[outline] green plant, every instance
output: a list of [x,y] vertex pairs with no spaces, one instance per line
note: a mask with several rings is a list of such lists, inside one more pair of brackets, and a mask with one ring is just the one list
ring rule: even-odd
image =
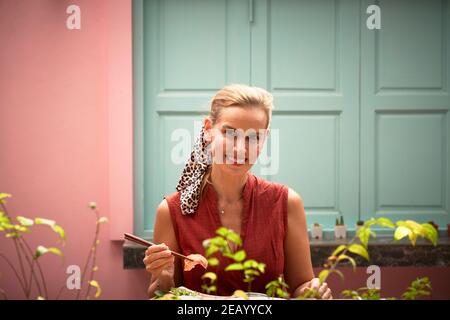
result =
[[380,289],[378,288],[371,288],[363,287],[365,288],[360,288],[356,290],[346,290],[342,291],[341,296],[351,298],[357,300],[379,300],[380,298]]
[[209,294],[213,293],[217,291],[217,286],[215,285],[216,279],[217,281],[217,276],[215,273],[211,272],[206,272],[202,277],[203,280],[209,280],[209,284],[207,283],[202,284],[202,287],[203,291]]
[[338,226],[342,226],[346,225],[344,223],[344,219],[343,215],[340,215],[340,216],[336,218],[335,225]]
[[[432,289],[430,280],[426,277],[422,278],[418,278],[411,283],[410,287],[401,295],[401,299],[406,300],[414,300],[421,296],[430,296]],[[348,297],[353,299],[362,300],[377,300],[381,299],[381,290],[378,288],[369,288],[366,287],[355,290],[345,290],[340,294],[344,297]],[[394,300],[398,299],[394,297],[384,298],[387,300]]]
[[[215,257],[210,257],[216,253],[220,253],[225,257],[232,259],[234,262],[228,265],[225,269],[225,271],[241,270],[244,274],[244,282],[248,284],[248,291],[251,291],[251,284],[255,278],[265,271],[265,263],[260,263],[252,259],[245,260],[246,258],[246,252],[242,249],[238,249],[243,245],[240,236],[233,231],[223,227],[221,227],[216,232],[217,236],[213,238],[205,240],[203,243],[205,250],[205,254],[208,259],[209,265],[216,266],[219,264],[219,260]],[[229,245],[229,241],[236,245],[237,249],[233,251]]]
[[364,225],[364,221],[362,220],[358,220],[356,224],[358,226],[363,226]]
[[[380,227],[394,229],[394,239],[398,240],[407,237],[414,246],[418,236],[430,240],[435,246],[437,242],[437,230],[429,224],[419,224],[411,220],[393,222],[385,218],[371,219],[363,223],[355,237],[346,244],[339,245],[328,258],[323,270],[319,274],[320,283],[324,283],[330,274],[336,273],[344,280],[343,273],[336,268],[343,261],[349,261],[355,270],[357,261],[351,255],[360,256],[369,261],[368,244],[370,237],[375,237],[376,233],[370,228],[376,225]],[[257,262],[251,259],[246,260],[245,250],[239,248],[242,244],[240,237],[231,230],[222,227],[216,231],[217,237],[205,240],[203,244],[209,264],[213,266],[219,265],[219,260],[211,255],[219,253],[226,257],[230,258],[233,262],[227,266],[224,270],[244,270],[244,282],[249,283],[249,292],[251,288],[250,283],[264,271],[265,264]],[[401,299],[414,299],[419,296],[429,295],[431,291],[431,284],[427,278],[422,278],[414,281],[406,292],[402,294]],[[277,296],[286,299],[290,298],[289,287],[281,275],[276,279],[269,282],[265,287],[267,296]],[[360,288],[356,290],[343,290],[342,296],[363,300],[376,300],[381,299],[381,294],[379,289]],[[206,272],[201,279],[210,281],[202,286],[203,290],[209,293],[217,291],[216,281],[218,276],[212,272]],[[316,291],[311,289],[295,299],[318,298],[320,294]],[[173,287],[169,292],[159,294],[159,299],[178,299]],[[248,299],[248,295],[237,289],[233,295]],[[237,246],[236,250],[230,250],[229,241]],[[344,222],[342,216],[338,223]]]
[[[46,278],[40,263],[42,256],[48,253],[54,254],[59,256],[63,259],[63,253],[60,248],[52,247],[48,247],[40,245],[33,251],[25,237],[34,227],[39,225],[48,227],[55,232],[58,236],[61,246],[64,246],[66,237],[64,229],[53,220],[38,217],[33,219],[21,216],[12,217],[8,212],[6,205],[6,199],[12,196],[6,193],[0,193],[0,232],[3,232],[6,239],[10,239],[13,243],[17,258],[17,262],[15,265],[10,257],[0,252],[0,257],[9,267],[12,271],[26,299],[51,299],[47,284]],[[94,244],[91,248],[83,275],[83,280],[86,273],[88,264],[91,260],[93,264],[88,282],[89,286],[85,297],[89,299],[89,289],[91,286],[97,289],[95,297],[100,297],[101,291],[98,282],[93,279],[93,273],[99,269],[95,264],[96,250],[99,243],[98,237],[99,233],[99,225],[103,222],[107,221],[105,217],[100,217],[96,209],[95,203],[92,203],[88,206],[95,211],[97,218],[97,227],[94,240]],[[67,284],[64,284],[54,298],[57,300]],[[4,290],[0,290],[3,297],[7,300],[7,295]],[[77,294],[78,299],[81,289],[81,287]],[[82,280],[81,285],[85,284]]]
[[[336,272],[343,280],[343,274],[336,267],[343,261],[349,261],[355,271],[356,265],[356,261],[350,254],[360,256],[369,261],[368,244],[370,237],[376,237],[376,233],[370,228],[375,225],[380,227],[394,229],[394,239],[399,240],[408,237],[412,245],[414,246],[418,237],[428,239],[433,245],[437,245],[437,231],[431,224],[420,224],[412,220],[398,221],[394,224],[391,220],[382,217],[377,219],[373,218],[365,222],[363,226],[358,231],[354,238],[349,241],[349,243],[338,246],[327,260],[324,266],[325,268],[319,274],[320,283],[325,282],[329,275]],[[305,295],[298,298],[303,298],[316,297],[318,293],[311,290],[306,290]],[[370,291],[367,295],[376,298],[375,291]],[[346,291],[347,294],[356,292],[358,291]],[[360,243],[353,243],[358,240]]]
[[409,286],[406,292],[402,294],[402,299],[407,300],[414,300],[421,296],[430,296],[432,290],[431,283],[428,277],[423,277],[425,278],[418,278],[412,282],[410,288]]
[[277,279],[272,281],[268,283],[265,287],[267,289],[266,294],[271,297],[275,297],[275,293],[277,297],[284,298],[289,298],[290,296],[289,292],[287,291],[289,287],[287,283],[284,280],[284,279],[283,275],[280,275]]

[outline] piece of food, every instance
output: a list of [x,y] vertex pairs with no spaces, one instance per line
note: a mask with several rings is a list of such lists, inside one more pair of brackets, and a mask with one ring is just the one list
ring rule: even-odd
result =
[[194,261],[191,261],[187,259],[184,260],[184,271],[189,271],[193,269],[197,264],[199,264],[204,268],[206,269],[208,265],[208,263],[207,259],[203,256],[199,254],[193,254],[186,256]]

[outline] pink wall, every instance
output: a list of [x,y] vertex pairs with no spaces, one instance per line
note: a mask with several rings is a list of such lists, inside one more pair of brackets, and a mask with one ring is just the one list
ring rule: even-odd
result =
[[[0,174],[0,192],[8,192],[14,196],[7,204],[11,213],[32,217],[43,216],[55,220],[67,230],[67,243],[64,248],[65,260],[62,264],[55,255],[42,256],[52,298],[66,281],[65,266],[73,264],[83,265],[88,252],[94,230],[94,217],[86,206],[89,201],[96,201],[102,214],[109,217],[111,221],[102,231],[98,260],[99,271],[95,277],[103,288],[103,299],[144,299],[148,278],[144,270],[126,271],[122,269],[122,242],[110,240],[117,239],[122,231],[130,231],[132,218],[131,131],[131,67],[131,0],[41,0],[37,1],[0,0],[0,135],[1,139]],[[386,290],[385,295],[397,295],[418,275],[431,276],[435,289],[435,298],[450,298],[449,285],[449,268],[383,268],[382,285]],[[4,262],[0,260],[0,287],[7,292],[9,298],[21,298],[19,287]],[[82,10],[81,30],[66,30],[66,7],[70,4],[79,4]],[[336,289],[364,287],[366,274],[362,268],[358,273],[346,272],[347,283],[343,285],[334,279],[330,280]],[[56,236],[45,228],[39,228],[29,238],[34,245],[56,245]],[[0,241],[0,252],[6,252],[11,259],[15,258],[11,245],[3,237]],[[65,293],[62,298],[72,298],[71,294]]]
[[[52,255],[42,257],[53,293],[65,283],[65,265],[84,263],[92,240],[95,224],[93,215],[86,206],[89,201],[96,201],[102,214],[109,217],[111,212],[123,208],[124,222],[114,219],[102,229],[97,278],[103,290],[103,298],[141,299],[146,297],[147,276],[144,271],[126,271],[122,269],[122,242],[110,241],[111,224],[121,231],[130,231],[132,211],[124,202],[110,195],[121,192],[131,199],[131,143],[120,135],[120,130],[126,130],[125,137],[130,137],[131,100],[131,0],[70,0],[44,0],[34,1],[0,0],[0,134],[2,138],[0,164],[0,192],[8,192],[14,196],[8,203],[10,213],[33,217],[42,216],[55,220],[67,230],[64,266]],[[19,288],[4,262],[0,260],[0,287],[9,293],[9,298],[20,297]],[[66,25],[66,7],[72,3],[81,6],[81,30],[67,30]],[[39,243],[30,235],[33,244],[56,245],[56,239],[53,233],[43,227],[33,232],[41,235]],[[117,179],[126,171],[130,169],[120,191],[110,180]],[[0,252],[7,252],[14,258],[8,241],[0,238]],[[123,158],[113,156],[123,145],[129,148]],[[126,114],[122,128],[115,127],[122,111]]]
[[[400,298],[410,285],[412,281],[420,277],[429,277],[433,289],[431,299],[450,299],[450,268],[446,267],[381,267],[381,296],[385,298],[390,297]],[[366,287],[366,283],[368,276],[365,267],[358,267],[355,273],[352,268],[340,268],[344,275],[344,283],[337,274],[331,275],[327,281],[330,287],[333,291],[336,297],[344,290]],[[315,268],[314,272],[318,275],[321,269]]]

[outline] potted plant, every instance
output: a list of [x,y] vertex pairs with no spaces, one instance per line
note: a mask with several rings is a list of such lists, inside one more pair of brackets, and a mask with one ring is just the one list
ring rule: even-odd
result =
[[336,222],[334,227],[335,239],[346,239],[346,227],[344,223],[344,220],[343,215],[339,215],[341,216],[338,218],[336,218]]
[[437,232],[438,238],[439,236],[439,225],[437,224],[433,221],[429,221],[428,224],[432,225],[436,230]]
[[355,227],[356,234],[360,228],[361,229],[364,225],[364,221],[362,220],[358,220],[356,223],[356,229]]
[[323,237],[323,227],[322,225],[318,223],[314,223],[311,227],[311,238],[314,239],[321,240]]

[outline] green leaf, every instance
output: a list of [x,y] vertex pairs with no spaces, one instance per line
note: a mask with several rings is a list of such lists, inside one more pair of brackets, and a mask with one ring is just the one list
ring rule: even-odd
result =
[[258,267],[258,262],[252,259],[245,261],[243,265],[244,268],[247,269],[252,268],[257,269]]
[[20,233],[16,232],[9,232],[11,233],[7,233],[5,236],[6,238],[19,237],[20,235]]
[[342,251],[346,248],[346,245],[341,245],[339,246],[333,251],[332,256],[336,256]]
[[53,247],[47,248],[43,246],[38,246],[36,250],[35,257],[36,259],[43,255],[43,254],[48,253],[52,253],[61,257],[63,256],[62,252],[58,249]]
[[341,254],[341,255],[338,256],[337,261],[347,260],[352,264],[354,271],[356,268],[356,263],[354,259],[349,256]]
[[25,232],[29,231],[29,229],[23,226],[19,225],[14,225],[14,229],[21,232]]
[[208,265],[211,266],[215,266],[219,265],[219,260],[217,258],[213,257],[213,258],[208,259]]
[[368,220],[364,223],[365,228],[366,227],[369,227],[377,223],[378,222],[374,219],[376,218],[372,218]]
[[101,297],[100,296],[102,291],[101,290],[100,286],[97,281],[93,280],[91,280],[90,282],[89,280],[89,285],[90,285],[96,288],[95,298]]
[[408,228],[400,225],[400,226],[397,227],[394,233],[394,238],[395,240],[399,240],[407,236],[413,232]]
[[211,282],[213,282],[217,280],[217,275],[215,273],[211,272],[208,272],[206,273],[200,278],[205,279],[210,279]]
[[438,233],[435,227],[430,224],[422,224],[422,226],[425,231],[425,238],[426,238],[431,241],[434,246],[438,245],[437,244],[438,237]]
[[412,231],[409,235],[408,233],[408,237],[413,246],[415,246],[416,241],[417,237],[417,234],[413,232]]
[[228,230],[228,229],[224,227],[221,227],[215,232],[219,235],[223,237],[226,237],[227,236],[229,231]]
[[2,227],[5,229],[9,230],[11,229],[15,229],[14,225],[9,223],[2,223]]
[[246,257],[246,252],[244,250],[240,250],[235,253],[233,259],[234,257],[234,260],[238,262],[242,262]]
[[239,235],[232,231],[230,231],[227,236],[226,238],[231,241],[240,246],[242,245],[242,241]]
[[393,228],[395,228],[395,224],[390,220],[386,218],[382,217],[376,220],[376,224],[382,227]]
[[212,286],[210,286],[208,291],[211,292],[216,292],[217,291],[217,287],[214,285]]
[[210,256],[220,250],[219,249],[217,246],[211,244],[208,248],[207,246],[206,253],[205,251],[206,256]]
[[245,271],[244,269],[244,274],[248,276],[250,275],[259,276],[260,274],[259,272],[253,269],[246,269]]
[[0,211],[0,224],[3,223],[10,223],[10,221],[8,217],[6,216],[4,212]]
[[240,290],[236,290],[232,295],[232,296],[237,297],[244,298],[242,299],[248,300],[249,298],[248,296],[244,291]]
[[245,268],[243,267],[242,263],[234,263],[229,265],[225,268],[225,271],[242,270]]
[[319,279],[321,284],[323,284],[326,280],[330,273],[331,272],[327,269],[322,270],[319,274]]
[[366,248],[359,244],[353,244],[348,247],[348,251],[349,251],[353,253],[363,257],[367,260],[369,261],[369,255],[366,249]]
[[258,263],[257,269],[262,273],[266,272],[265,271],[265,269],[266,265],[263,263]]
[[357,230],[357,235],[364,247],[367,247],[368,245],[369,240],[372,233],[372,232],[369,227],[364,226]]
[[0,202],[2,203],[6,203],[6,198],[10,198],[11,196],[11,194],[4,193],[0,193]]
[[227,257],[234,260],[234,254],[230,252],[224,252],[223,255],[225,257]]
[[32,219],[26,218],[22,216],[17,216],[17,221],[23,226],[27,226],[25,227],[31,226],[35,223],[34,222]]
[[65,232],[63,228],[61,226],[54,224],[55,225],[51,226],[54,232],[57,233],[62,241],[65,241]]
[[46,225],[51,226],[51,227],[55,225],[55,221],[53,220],[46,219],[42,218],[35,218],[35,223],[39,225]]

